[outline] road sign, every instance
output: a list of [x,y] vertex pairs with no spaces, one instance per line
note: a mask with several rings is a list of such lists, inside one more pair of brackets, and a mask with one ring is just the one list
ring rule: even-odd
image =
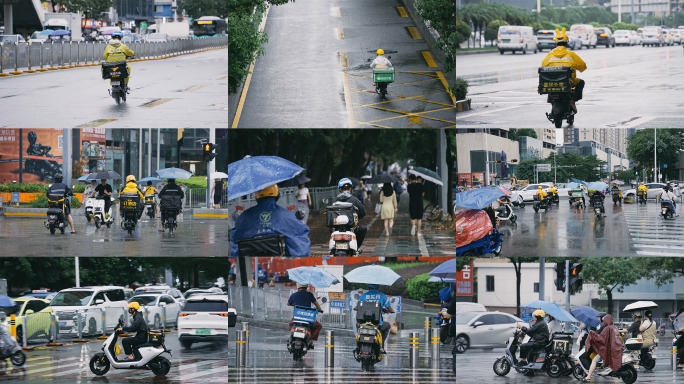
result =
[[329,303],[329,307],[332,308],[336,308],[345,309],[347,308],[345,300],[330,300]]
[[11,192],[11,204],[12,204],[16,203],[18,206],[20,198],[20,193],[18,192]]
[[344,292],[329,292],[328,295],[331,301],[332,300],[340,300],[344,301],[346,300],[346,296]]
[[550,172],[551,170],[551,165],[549,164],[537,164],[537,171],[542,172]]

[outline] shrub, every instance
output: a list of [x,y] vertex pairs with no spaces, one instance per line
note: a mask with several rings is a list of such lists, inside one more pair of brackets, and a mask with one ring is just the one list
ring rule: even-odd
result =
[[426,273],[414,277],[406,281],[406,288],[411,299],[417,300],[424,299],[438,299],[439,295],[439,290],[448,285],[444,283],[428,283],[427,281],[431,277]]
[[456,22],[456,37],[455,42],[456,40],[456,46],[466,41],[470,38],[472,31],[467,23],[459,20],[457,21]]
[[37,193],[41,192],[44,193],[48,190],[48,184],[34,183],[10,183],[6,184],[0,184],[0,192],[14,192]]
[[[44,194],[39,194],[36,198],[29,203],[29,207],[34,208],[48,208],[48,199],[46,195]],[[75,197],[71,197],[71,207],[74,208],[80,208],[82,205],[80,201]]]
[[75,185],[72,189],[74,193],[83,193],[85,191],[86,185]]
[[450,88],[450,90],[457,100],[463,100],[465,99],[467,94],[468,82],[465,80],[461,78],[456,78],[456,80],[454,84]]

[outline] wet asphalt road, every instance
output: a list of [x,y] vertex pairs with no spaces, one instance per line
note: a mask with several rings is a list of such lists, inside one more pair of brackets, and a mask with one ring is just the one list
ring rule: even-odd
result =
[[[454,127],[455,108],[437,72],[442,70],[442,65],[436,57],[432,68],[421,53],[429,48],[418,32],[411,34],[409,28],[415,27],[411,17],[402,17],[398,9],[403,3],[397,0],[382,0],[362,3],[350,0],[299,0],[270,8],[265,28],[269,40],[265,47],[265,54],[257,59],[237,128],[346,128],[350,127],[439,128]],[[383,48],[396,69],[395,80],[389,87],[389,97],[384,101],[375,93],[370,65],[378,48]],[[236,122],[231,115],[231,123],[235,128]]]
[[[681,118],[684,108],[680,95],[684,87],[684,56],[682,46],[675,45],[668,47],[627,47],[584,49],[575,52],[587,63],[587,70],[577,75],[586,81],[582,100],[577,103],[578,111],[574,124],[575,128],[631,127],[674,128],[684,127],[684,122]],[[548,51],[535,54],[490,54],[462,55],[457,57],[457,76],[469,81],[468,98],[472,99],[472,110],[457,114],[457,128],[475,127],[550,128],[554,125],[546,119],[545,112],[550,112],[550,105],[546,101],[546,96],[537,94],[538,76],[537,70]]]
[[166,128],[170,127],[183,128],[225,128],[227,124],[227,49],[217,49],[160,60],[150,60],[131,63],[130,93],[127,102],[117,106],[113,98],[108,95],[109,82],[101,79],[100,66],[93,66],[10,77],[0,79],[0,97],[4,111],[0,116],[0,127],[88,128],[92,127],[113,128]]
[[[538,373],[533,377],[528,377],[518,373],[513,368],[506,376],[500,377],[495,374],[492,367],[495,361],[505,353],[504,348],[496,348],[492,349],[469,349],[463,354],[456,355],[456,383],[500,383],[531,384],[564,383],[581,383],[571,375],[558,378],[551,378],[544,373]],[[671,338],[663,341],[664,337],[661,341],[662,345],[656,349],[656,367],[651,371],[647,371],[643,368],[639,369],[636,383],[679,383],[684,382],[684,371],[680,370],[673,372],[670,363],[669,345]],[[597,384],[610,383],[616,384],[623,382],[616,378],[607,378],[595,376],[593,382]],[[573,345],[573,357],[578,351],[578,347]]]
[[194,344],[190,350],[183,349],[179,344],[177,333],[173,331],[165,334],[165,345],[172,355],[161,354],[171,361],[171,369],[165,377],[157,377],[149,370],[119,370],[111,368],[103,377],[96,376],[89,370],[89,362],[93,355],[100,352],[104,340],[90,338],[88,343],[72,344],[56,347],[45,347],[25,352],[28,360],[23,366],[15,367],[6,360],[0,363],[0,381],[4,382],[45,383],[64,384],[101,382],[103,383],[138,382],[173,383],[225,383],[228,369],[228,360],[226,360],[226,346],[221,344],[203,343]]
[[77,234],[71,235],[68,226],[64,235],[58,232],[52,237],[44,225],[45,218],[8,218],[0,217],[0,256],[116,256],[125,257],[148,256],[182,257],[189,256],[227,256],[229,247],[227,238],[228,228],[228,221],[193,219],[190,213],[182,213],[179,217],[179,223],[174,234],[158,232],[160,219],[151,219],[143,214],[132,236],[120,227],[120,218],[117,211],[111,228],[102,227],[98,230],[93,223],[87,224],[82,208],[71,211]]
[[[408,333],[400,338],[396,335],[390,335],[386,345],[387,355],[370,372],[362,372],[360,363],[354,360],[352,352],[355,347],[355,340],[353,336],[335,336],[335,368],[325,368],[325,324],[314,349],[308,352],[300,362],[294,362],[286,347],[286,341],[289,336],[288,330],[259,328],[250,323],[250,341],[247,359],[247,367],[239,370],[235,369],[235,331],[229,333],[229,344],[228,359],[230,368],[229,378],[237,377],[237,383],[333,383],[356,382],[391,383],[453,383],[451,345],[441,345],[439,365],[433,365],[422,343],[421,347],[419,369],[413,371],[409,367],[408,349]],[[418,330],[422,341],[423,330]],[[241,327],[239,321],[236,327]]]

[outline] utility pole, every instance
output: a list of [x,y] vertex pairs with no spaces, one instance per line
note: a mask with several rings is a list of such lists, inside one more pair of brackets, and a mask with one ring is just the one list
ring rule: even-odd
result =
[[566,258],[565,275],[565,292],[566,310],[570,312],[570,260]]
[[657,154],[657,136],[656,131],[657,133],[657,128],[654,128],[654,181],[652,182],[657,183],[658,181],[658,177],[657,172],[658,174]]
[[485,140],[485,153],[486,157],[485,166],[486,164],[485,171],[485,186],[489,185],[489,165],[488,144],[488,136],[487,129],[484,130]]
[[544,300],[545,292],[544,288],[545,286],[545,259],[544,257],[540,257],[539,262],[539,300],[542,301]]

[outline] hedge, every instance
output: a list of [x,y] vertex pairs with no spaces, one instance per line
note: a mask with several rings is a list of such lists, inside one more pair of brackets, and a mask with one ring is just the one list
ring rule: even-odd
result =
[[48,184],[34,183],[11,183],[7,184],[0,184],[0,192],[19,192],[36,193],[40,192],[44,193],[47,192]]
[[[48,208],[48,199],[46,195],[45,194],[41,194],[35,199],[29,203],[29,206],[33,208]],[[82,205],[80,201],[75,197],[71,197],[71,207],[74,208],[80,208]]]
[[427,282],[431,276],[426,273],[424,274],[418,275],[406,281],[406,288],[411,299],[419,300],[424,299],[429,301],[433,299],[438,300],[439,296],[439,290],[449,285],[446,283],[437,283]]

